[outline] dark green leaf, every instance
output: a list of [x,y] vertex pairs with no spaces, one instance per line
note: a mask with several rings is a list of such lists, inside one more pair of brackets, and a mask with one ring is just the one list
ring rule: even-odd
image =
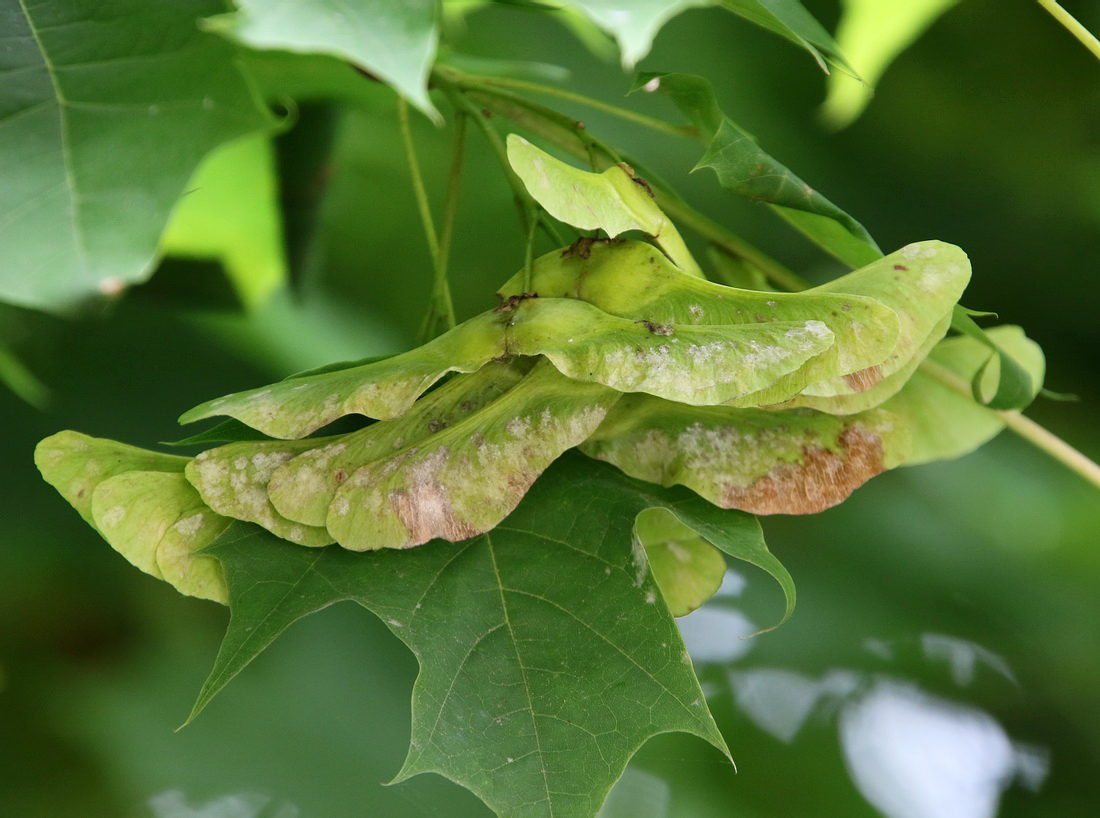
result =
[[873,240],[862,225],[761,149],[751,137],[727,118],[722,123],[696,167],[708,167],[714,170],[722,186],[747,198],[827,217],[839,223],[854,237],[874,247]]
[[706,152],[695,168],[710,167],[715,171],[722,186],[740,195],[770,204],[778,214],[828,252],[853,267],[860,267],[881,257],[881,251],[861,224],[812,188],[790,170],[759,147],[752,136],[731,121],[719,108],[712,85],[703,77],[681,73],[642,73],[631,90],[658,91],[668,96],[689,122],[697,128],[701,139],[708,144]]
[[796,0],[722,0],[721,5],[730,11],[805,48],[815,58],[822,69],[828,73],[827,60],[851,74],[855,73],[840,51],[839,47],[825,28]]
[[0,54],[0,245],[6,252],[0,279],[0,299],[40,309],[61,311],[97,294],[112,295],[149,275],[158,238],[178,197],[203,156],[219,144],[272,125],[234,63],[234,48],[197,28],[197,19],[221,9],[214,0],[151,3],[138,0],[77,0],[65,3],[31,3],[0,1],[0,30],[4,31],[5,49]]
[[678,633],[632,533],[635,517],[646,507],[664,507],[726,553],[764,568],[781,583],[791,609],[795,592],[790,577],[766,547],[753,517],[718,509],[685,490],[663,490],[576,455],[568,455],[547,471],[509,518],[491,533],[458,543],[433,542],[415,549],[358,554],[332,547],[312,551],[291,545],[256,527],[238,523],[209,549],[225,568],[233,616],[213,670],[194,708],[192,719],[218,691],[292,622],[340,600],[354,600],[378,615],[417,656],[422,669],[413,691],[412,745],[397,780],[435,771],[474,791],[502,816],[593,816],[630,757],[652,735],[673,730],[697,734],[725,752],[725,746],[712,721]]

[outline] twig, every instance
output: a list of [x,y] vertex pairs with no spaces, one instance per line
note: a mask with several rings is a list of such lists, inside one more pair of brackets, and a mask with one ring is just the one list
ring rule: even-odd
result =
[[1040,6],[1046,10],[1089,50],[1096,58],[1100,60],[1100,40],[1095,36],[1068,12],[1060,6],[1057,0],[1038,0]]

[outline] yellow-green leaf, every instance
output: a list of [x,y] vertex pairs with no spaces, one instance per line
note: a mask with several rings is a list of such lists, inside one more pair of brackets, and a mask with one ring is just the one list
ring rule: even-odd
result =
[[220,261],[242,302],[249,308],[259,308],[287,279],[287,269],[275,174],[275,158],[271,139],[262,136],[237,140],[219,149],[206,158],[188,184],[187,191],[174,211],[159,246],[166,255]]

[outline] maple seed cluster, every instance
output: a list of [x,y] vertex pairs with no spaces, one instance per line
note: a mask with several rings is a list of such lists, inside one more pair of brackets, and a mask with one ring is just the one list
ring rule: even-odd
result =
[[[513,167],[539,205],[562,222],[614,236],[631,229],[646,232],[652,242],[588,239],[544,255],[501,287],[499,304],[414,350],[390,357],[333,366],[207,402],[182,415],[183,423],[221,416],[233,418],[197,439],[226,442],[192,458],[164,455],[65,431],[42,442],[36,456],[43,474],[109,542],[135,565],[193,595],[225,601],[225,589],[216,560],[198,553],[236,519],[257,524],[288,541],[312,548],[335,543],[353,551],[411,547],[439,538],[456,542],[490,530],[510,514],[542,472],[571,447],[647,482],[685,485],[718,506],[763,514],[815,512],[841,501],[871,476],[906,461],[911,441],[903,404],[897,398],[922,360],[944,335],[970,272],[960,249],[935,241],[916,243],[821,287],[795,294],[734,288],[708,281],[649,192],[618,165],[600,174],[577,170],[512,136],[507,147]],[[352,433],[313,436],[333,421],[355,413],[377,421]]]

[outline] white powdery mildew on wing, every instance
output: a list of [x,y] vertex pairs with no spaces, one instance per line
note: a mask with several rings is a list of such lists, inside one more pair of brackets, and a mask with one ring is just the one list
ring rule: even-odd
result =
[[940,295],[951,283],[957,279],[963,270],[958,264],[936,265],[926,265],[917,283],[919,289],[932,296]]
[[212,456],[213,450],[208,450],[198,455],[193,462],[193,468],[197,475],[196,487],[207,501],[224,493],[226,489],[229,476],[229,467],[222,461]]
[[198,512],[189,516],[180,519],[171,527],[185,537],[191,538],[200,530],[203,525],[205,516],[203,512]]
[[542,396],[542,389],[533,387],[523,395],[528,402],[534,394],[539,405],[511,416],[471,418],[440,432],[436,447],[411,448],[382,461],[374,461],[357,470],[336,495],[329,508],[328,528],[343,546],[358,550],[381,547],[404,548],[436,538],[458,541],[491,529],[513,510],[537,477],[561,452],[585,439],[602,420],[607,410],[601,405],[583,405],[555,415]]
[[[295,451],[261,449],[249,453],[250,444],[230,444],[222,449],[212,449],[199,455],[188,469],[187,476],[207,504],[219,514],[259,524],[277,535],[303,544],[320,545],[326,540],[324,532],[313,527],[304,527],[286,519],[271,504],[267,491],[268,484],[274,471],[295,456]],[[231,454],[232,449],[246,449],[242,454]],[[292,536],[296,528],[298,535]]]
[[528,433],[530,426],[530,420],[522,417],[515,417],[508,421],[505,428],[513,437],[519,438],[523,437]]
[[904,247],[899,251],[904,259],[912,261],[922,257],[923,249],[919,243],[912,243]]
[[122,506],[114,506],[100,516],[100,522],[103,527],[108,528],[114,528],[121,524],[127,514],[127,510]]
[[[251,482],[266,484],[270,479],[272,472],[279,466],[291,459],[295,455],[290,452],[257,452],[248,462],[252,466]],[[237,466],[237,461],[233,464],[240,469],[246,468],[248,464],[244,466]]]

